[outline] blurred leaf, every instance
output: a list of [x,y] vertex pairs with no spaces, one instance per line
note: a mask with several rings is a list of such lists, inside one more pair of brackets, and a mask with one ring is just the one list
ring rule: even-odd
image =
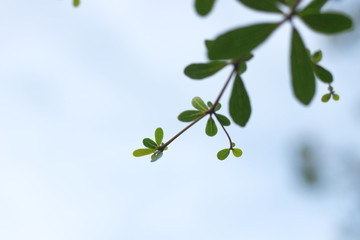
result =
[[200,111],[192,110],[188,110],[183,112],[178,116],[178,120],[185,122],[190,122],[195,120],[202,116],[204,114]]
[[[219,103],[218,102],[214,110],[217,111],[221,109],[221,104]],[[210,108],[213,106],[212,102],[208,101],[207,104]]]
[[341,97],[337,94],[333,94],[332,98],[333,96],[333,100],[338,101],[340,98]]
[[315,31],[322,32],[320,33],[333,34],[338,33],[352,28],[352,20],[347,16],[342,14],[336,13],[323,13],[321,14],[308,14],[300,17],[302,18],[302,19],[306,24],[308,26]]
[[231,145],[232,147],[236,147],[234,146],[236,145],[233,141]]
[[74,7],[78,7],[80,4],[80,0],[73,0],[73,5]]
[[200,111],[203,111],[204,112],[208,110],[208,108],[204,101],[199,97],[194,97],[192,100],[192,106]]
[[216,38],[208,47],[208,55],[209,59],[215,60],[224,59],[236,59],[249,54],[252,50],[258,46],[267,39],[272,32],[280,25],[278,24],[256,24],[258,25],[253,25],[236,29],[225,33]]
[[209,14],[213,7],[215,2],[215,0],[195,0],[195,7],[196,11],[199,15],[204,16],[208,14]]
[[250,100],[242,80],[239,75],[236,75],[233,86],[229,104],[229,109],[230,115],[234,122],[239,125],[243,127],[245,126],[249,119],[251,114],[251,107]]
[[143,140],[143,144],[144,146],[149,148],[152,149],[156,149],[158,145],[153,140],[149,138],[144,138]]
[[205,131],[208,136],[214,136],[216,135],[218,130],[217,129],[216,123],[215,122],[211,116],[210,116],[207,122]]
[[333,77],[331,73],[327,70],[319,65],[314,65],[314,70],[315,74],[318,78],[319,79],[323,82],[326,83],[331,83],[333,81]]
[[302,10],[297,14],[300,16],[304,16],[308,14],[311,14],[320,13],[321,8],[326,4],[328,0],[313,0]]
[[241,157],[243,153],[241,149],[237,148],[233,148],[235,149],[232,149],[232,152],[235,157]]
[[295,4],[296,0],[276,0],[279,2],[285,4],[283,5],[292,6]]
[[219,114],[216,113],[216,116],[218,120],[223,126],[227,126],[231,125],[231,122],[230,121],[226,116]]
[[151,157],[151,162],[154,162],[158,160],[163,156],[163,152],[155,152]]
[[313,54],[311,58],[313,63],[315,63],[315,64],[320,62],[322,59],[322,51],[320,50],[318,51],[317,51]]
[[133,152],[133,156],[138,157],[139,157],[151,154],[155,152],[155,149],[152,149],[147,148],[143,149],[138,149]]
[[241,62],[241,64],[240,62],[237,69],[237,73],[240,75],[244,73],[247,69],[247,66],[245,62]]
[[322,102],[328,102],[330,100],[331,96],[331,94],[329,93],[324,95],[323,95],[321,99]]
[[228,65],[228,63],[223,61],[213,61],[208,63],[192,64],[187,66],[184,70],[185,75],[193,79],[202,79],[211,76],[216,73],[227,65]]
[[220,150],[217,154],[217,158],[220,160],[225,160],[228,156],[230,152],[230,150],[228,149],[222,149],[224,150]]
[[238,0],[242,3],[252,9],[261,11],[270,12],[282,13],[277,6],[275,0]]
[[306,49],[300,35],[295,28],[293,28],[291,44],[291,62],[292,84],[294,93],[298,100],[304,104],[308,105],[312,99],[315,93],[315,79],[313,71],[312,63],[309,56],[306,51]]
[[162,142],[164,135],[163,129],[161,128],[157,128],[155,131],[155,140],[158,146],[160,146]]

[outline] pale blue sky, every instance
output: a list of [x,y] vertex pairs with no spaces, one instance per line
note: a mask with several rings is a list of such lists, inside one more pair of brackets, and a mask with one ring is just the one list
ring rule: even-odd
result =
[[[300,27],[310,48],[324,50],[323,65],[331,70],[335,77],[335,88],[341,96],[341,102],[320,103],[321,95],[326,92],[326,86],[318,83],[316,97],[308,108],[294,100],[290,86],[288,61],[289,27],[284,26],[256,51],[244,77],[252,101],[253,113],[247,127],[243,129],[233,126],[228,128],[238,146],[244,150],[244,156],[238,159],[230,157],[225,161],[216,160],[216,152],[228,144],[224,134],[211,139],[204,134],[205,123],[201,122],[175,142],[158,162],[150,163],[148,158],[133,158],[132,151],[141,146],[142,137],[152,137],[155,129],[160,126],[165,130],[165,138],[169,138],[185,125],[175,119],[179,113],[189,107],[192,97],[197,96],[213,101],[228,74],[228,69],[207,80],[194,82],[183,75],[182,70],[188,63],[205,61],[204,39],[211,38],[229,28],[277,18],[250,12],[231,0],[219,1],[213,13],[208,18],[200,18],[194,13],[192,0],[180,1],[111,0],[105,1],[83,0],[80,8],[74,9],[69,1],[52,0],[16,1],[2,1],[0,12],[1,41],[0,54],[0,240],[44,240],[183,239],[232,240],[239,239],[272,240],[335,239],[339,222],[341,199],[319,195],[315,198],[307,196],[294,179],[292,152],[294,145],[304,138],[317,137],[325,146],[360,148],[359,121],[356,117],[356,110],[359,106],[359,46],[340,50],[326,37],[311,33]],[[226,105],[229,92],[225,92],[222,113],[226,113]]]

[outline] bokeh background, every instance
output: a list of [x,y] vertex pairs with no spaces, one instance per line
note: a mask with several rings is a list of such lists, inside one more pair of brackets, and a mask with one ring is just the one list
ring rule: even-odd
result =
[[[331,70],[335,78],[334,86],[342,101],[323,104],[320,99],[328,87],[318,81],[316,95],[310,106],[304,107],[292,95],[289,73],[289,54],[290,26],[283,26],[264,44],[255,51],[255,57],[249,64],[244,80],[252,102],[253,112],[247,128],[231,126],[229,130],[234,140],[244,153],[240,159],[230,157],[225,161],[218,161],[215,153],[229,144],[223,133],[211,139],[204,134],[205,122],[201,122],[172,144],[161,160],[151,164],[148,158],[134,158],[131,151],[140,147],[143,137],[152,137],[156,127],[163,127],[166,140],[186,126],[175,118],[182,111],[190,107],[192,97],[199,96],[206,100],[214,100],[229,73],[227,69],[213,77],[202,81],[193,81],[182,75],[183,68],[189,63],[206,61],[204,41],[228,29],[257,22],[278,20],[277,16],[254,12],[231,0],[218,1],[213,12],[204,19],[195,14],[192,0],[173,1],[117,0],[98,1],[84,0],[79,8],[74,8],[69,0],[20,0],[16,1],[1,1],[0,22],[0,240],[34,240],[191,239],[209,239],[300,240],[359,239],[360,211],[360,150],[359,39],[357,31],[329,37],[310,32],[297,22],[306,43],[311,50],[322,49],[324,54],[322,65]],[[350,1],[330,1],[326,8],[346,11],[357,20],[359,15],[359,2]],[[222,113],[227,113],[228,90],[222,100],[223,106]]]

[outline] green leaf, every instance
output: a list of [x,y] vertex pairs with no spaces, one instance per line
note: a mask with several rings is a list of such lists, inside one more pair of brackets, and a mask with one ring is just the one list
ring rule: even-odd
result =
[[157,128],[155,131],[155,140],[157,145],[160,146],[162,142],[164,135],[163,129],[161,128]]
[[333,77],[331,73],[327,70],[321,66],[319,65],[314,65],[314,70],[315,74],[319,80],[320,79],[322,82],[327,83],[331,83],[333,81]]
[[233,142],[231,144],[232,147],[235,147],[236,144]]
[[220,160],[224,160],[229,156],[230,150],[228,149],[222,149],[224,150],[220,150],[217,154],[217,158]]
[[229,109],[230,115],[234,122],[239,125],[243,127],[245,126],[249,119],[251,114],[251,107],[250,100],[245,87],[242,80],[239,75],[236,75],[233,86],[229,104]]
[[213,7],[215,2],[215,0],[195,0],[195,7],[196,11],[199,15],[204,16],[208,14],[209,14]]
[[338,33],[352,28],[352,20],[347,16],[342,14],[336,13],[323,13],[321,14],[309,14],[302,16],[301,17],[305,24],[315,31],[322,32],[320,33],[333,34]]
[[203,111],[203,112],[208,110],[208,108],[204,101],[199,97],[194,97],[192,100],[192,104],[194,108],[198,109],[199,111]]
[[151,157],[151,162],[154,162],[158,160],[163,156],[163,152],[155,152]]
[[232,152],[235,157],[241,157],[243,153],[241,149],[237,148],[233,148],[235,149],[232,149]]
[[277,6],[275,0],[238,0],[242,3],[248,7],[253,9],[256,10],[268,12],[271,12],[282,13]]
[[278,0],[278,2],[280,2],[284,4],[285,5],[289,6],[293,6],[295,4],[296,0]]
[[205,131],[208,136],[214,136],[216,135],[218,130],[217,129],[216,123],[215,122],[212,117],[209,117],[208,121],[207,122]]
[[216,113],[217,120],[224,126],[228,126],[232,124],[231,123],[230,121],[226,116],[219,114]]
[[[218,102],[214,110],[217,111],[221,109],[221,104],[219,103]],[[208,101],[207,104],[210,108],[213,106],[212,102]]]
[[183,122],[191,122],[197,119],[203,115],[203,112],[194,110],[188,110],[183,112],[178,116],[178,120],[182,121]]
[[185,75],[193,79],[202,79],[213,75],[226,66],[229,63],[222,61],[211,61],[213,62],[206,63],[192,64],[187,66],[184,70]]
[[158,145],[153,140],[149,138],[144,138],[143,141],[143,145],[148,148],[152,149],[156,149]]
[[247,70],[247,66],[245,62],[241,62],[241,64],[240,62],[237,68],[237,72],[240,76],[242,74]]
[[315,64],[320,62],[322,58],[322,51],[320,50],[318,51],[317,51],[312,55],[311,59],[314,64],[315,62]]
[[330,100],[331,96],[331,94],[329,93],[324,95],[323,95],[321,99],[322,102],[328,102]]
[[333,96],[332,94],[333,100],[338,101],[340,98],[341,97],[337,94],[333,94]]
[[80,0],[73,0],[73,5],[74,7],[78,7],[80,4]]
[[328,0],[313,0],[302,10],[297,14],[300,16],[304,16],[308,14],[320,13],[321,8],[326,4]]
[[152,149],[147,148],[143,149],[138,149],[133,152],[133,156],[138,157],[139,157],[151,154],[155,152],[155,149]]
[[294,27],[292,32],[291,49],[291,62],[292,84],[294,93],[298,100],[304,104],[308,105],[312,99],[315,93],[315,79],[313,71],[313,65],[308,54],[307,55],[306,49],[300,35]]
[[209,59],[215,60],[224,59],[236,59],[241,57],[247,55],[254,49],[267,39],[270,35],[280,24],[257,24],[249,26],[236,29],[225,33],[216,38],[211,44],[208,44],[208,55]]

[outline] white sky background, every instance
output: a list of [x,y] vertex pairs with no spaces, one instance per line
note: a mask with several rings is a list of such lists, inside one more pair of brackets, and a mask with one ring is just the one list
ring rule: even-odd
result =
[[[200,96],[206,100],[214,100],[229,71],[225,70],[214,77],[203,81],[192,81],[183,75],[182,70],[188,63],[205,61],[204,39],[211,38],[229,28],[276,18],[248,11],[234,1],[219,1],[213,13],[207,18],[199,18],[192,9],[193,1],[149,1],[111,0],[105,1],[83,0],[80,8],[74,9],[68,0],[1,1],[0,14],[1,43],[0,51],[0,240],[35,240],[190,239],[214,239],[299,240],[307,239],[328,240],[336,237],[340,214],[339,202],[320,196],[314,198],[304,195],[293,178],[291,152],[298,138],[315,136],[330,146],[359,149],[359,119],[355,119],[359,101],[359,48],[336,50],[327,38],[302,29],[306,43],[315,50],[321,47],[324,51],[323,65],[331,70],[335,77],[334,87],[341,95],[341,102],[320,103],[321,95],[326,92],[326,85],[318,84],[317,94],[309,108],[296,101],[291,92],[288,67],[289,27],[284,26],[256,51],[244,77],[252,101],[253,113],[247,127],[243,129],[234,126],[229,128],[235,142],[245,153],[240,159],[230,157],[225,161],[217,161],[216,152],[228,145],[227,140],[221,132],[214,138],[206,137],[204,131],[205,123],[201,122],[175,142],[158,162],[150,163],[148,158],[133,158],[132,151],[141,146],[142,137],[152,137],[155,129],[160,126],[165,130],[165,139],[170,137],[186,125],[175,119],[180,112],[189,108],[192,96]],[[222,112],[225,113],[229,90],[224,98]]]

